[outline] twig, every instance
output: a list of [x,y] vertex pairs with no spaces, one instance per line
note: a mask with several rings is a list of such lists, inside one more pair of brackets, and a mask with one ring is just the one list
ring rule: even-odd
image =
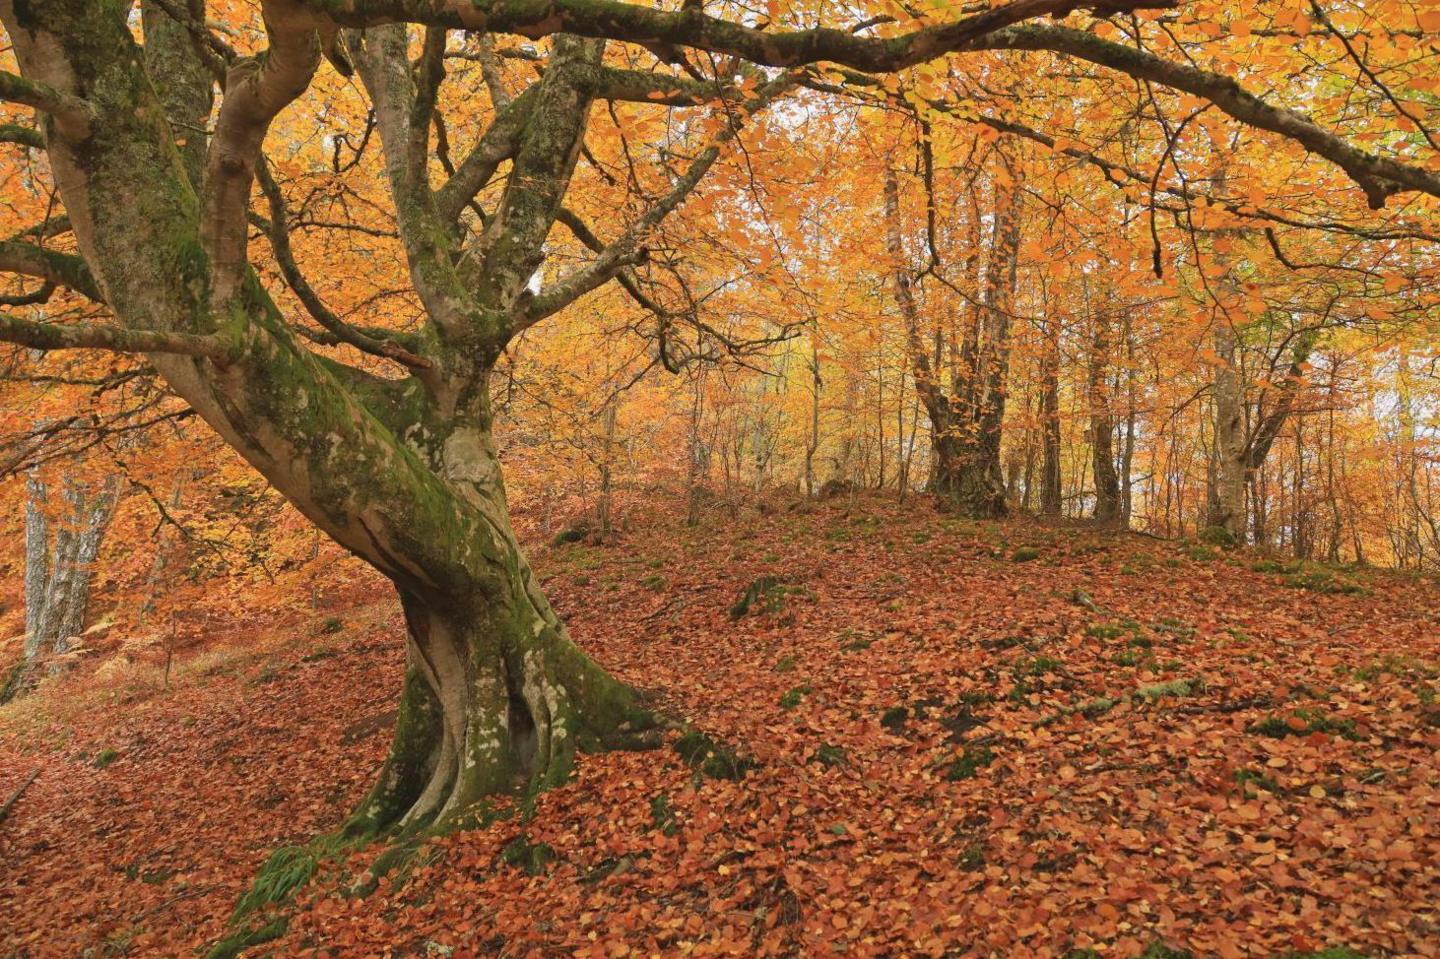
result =
[[41,769],[37,766],[12,794],[2,807],[0,805],[0,823],[3,823],[12,808],[24,792],[38,776]]

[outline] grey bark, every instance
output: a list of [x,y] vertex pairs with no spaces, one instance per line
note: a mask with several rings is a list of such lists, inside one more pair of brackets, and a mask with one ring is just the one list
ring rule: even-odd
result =
[[66,507],[58,523],[52,524],[47,514],[50,498],[49,485],[33,474],[27,477],[25,564],[24,574],[26,633],[21,660],[0,691],[0,701],[6,701],[26,691],[34,681],[36,670],[45,660],[68,652],[72,640],[84,630],[99,551],[116,510],[121,486],[118,476],[108,476],[95,489],[88,489],[69,476],[62,480],[62,499]]

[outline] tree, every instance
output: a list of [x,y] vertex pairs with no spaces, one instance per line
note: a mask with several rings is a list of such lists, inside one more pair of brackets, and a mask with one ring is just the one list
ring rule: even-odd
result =
[[1092,330],[1088,362],[1088,399],[1090,414],[1091,465],[1095,489],[1094,518],[1101,523],[1116,523],[1121,519],[1120,482],[1115,463],[1114,444],[1115,419],[1111,407],[1110,373],[1113,330],[1107,303],[1102,303],[1091,315]]
[[[931,490],[960,515],[976,518],[999,517],[1006,513],[1006,490],[1000,458],[1009,370],[1009,332],[1016,282],[1022,194],[1018,168],[999,153],[993,177],[994,202],[990,217],[991,234],[983,279],[975,283],[980,293],[963,313],[967,319],[961,330],[950,329],[948,339],[938,318],[927,325],[935,330],[933,351],[922,327],[921,305],[916,295],[916,278],[906,260],[898,178],[893,168],[887,171],[885,182],[885,213],[895,299],[905,325],[907,351],[917,391],[931,423],[932,451]],[[926,176],[927,210],[931,217],[927,238],[931,259],[926,271],[939,277],[933,223],[933,178]],[[949,347],[949,383],[944,375],[947,338]],[[980,263],[979,250],[972,250],[967,265]],[[980,217],[971,226],[979,233]]]
[[65,508],[52,532],[50,485],[32,471],[27,480],[27,500],[25,510],[25,569],[24,582],[26,635],[21,660],[0,687],[0,703],[24,693],[37,664],[48,656],[66,654],[70,640],[81,633],[89,606],[95,563],[120,497],[120,477],[109,474],[91,490],[72,475],[63,477],[61,493]]
[[[126,6],[86,0],[6,3],[0,9],[21,73],[0,73],[0,98],[43,113],[41,125],[9,137],[24,149],[44,148],[77,253],[17,240],[0,244],[0,266],[105,304],[116,324],[62,324],[0,316],[0,338],[39,349],[90,348],[144,353],[167,385],[320,529],[394,582],[408,623],[408,663],[392,752],[378,782],[348,828],[359,836],[448,819],[491,793],[547,786],[566,777],[578,749],[627,744],[658,722],[637,695],[576,648],[536,582],[511,528],[492,430],[491,375],[514,338],[612,280],[669,327],[677,318],[636,279],[652,233],[687,198],[752,119],[795,88],[836,82],[823,61],[857,72],[855,85],[948,55],[1052,53],[1206,101],[1226,115],[1334,162],[1379,206],[1399,191],[1440,196],[1440,178],[1417,164],[1368,151],[1302,115],[1244,90],[1232,76],[1104,37],[1116,13],[1169,4],[1097,0],[1082,27],[1038,22],[1071,14],[1074,0],[1022,0],[936,22],[895,23],[884,13],[857,25],[772,29],[706,13],[698,2],[674,11],[608,0],[503,3],[450,0],[264,0],[266,51],[241,59],[205,27],[202,4],[143,0],[144,47],[133,36]],[[322,59],[364,82],[384,154],[384,173],[422,322],[412,331],[354,325],[327,307],[291,254],[285,205],[263,147],[275,118],[315,83]],[[565,203],[594,107],[615,101],[694,110],[662,188],[648,192],[607,242]],[[482,65],[493,35],[548,38],[541,75],[516,93],[487,68],[491,120],[458,163],[442,149],[437,112],[445,90],[449,32],[474,33]],[[320,330],[287,320],[251,260],[250,222],[266,231],[272,264]],[[567,271],[549,257],[567,234],[591,255]],[[646,70],[611,61],[620,45],[655,55]],[[983,380],[996,409],[1003,398],[1003,377]],[[361,353],[364,363],[346,363],[316,345]],[[250,208],[256,182],[267,202],[264,214]],[[990,269],[989,283],[1004,292],[1004,270]],[[225,91],[218,112],[210,104],[215,80]],[[703,70],[684,51],[711,53]],[[990,300],[996,333],[1006,312]]]

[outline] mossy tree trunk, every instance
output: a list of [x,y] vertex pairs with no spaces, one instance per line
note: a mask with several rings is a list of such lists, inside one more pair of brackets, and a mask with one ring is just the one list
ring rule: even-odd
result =
[[[459,584],[435,578],[424,569],[394,577],[407,625],[407,667],[394,743],[379,781],[346,828],[360,834],[409,829],[462,812],[487,795],[548,787],[566,780],[578,751],[637,745],[656,722],[630,689],[607,674],[574,645],[538,585],[509,525],[499,465],[487,429],[452,432],[436,452],[439,467],[459,489],[458,498],[476,512],[486,528],[479,535],[454,537],[447,548],[468,556],[453,568],[468,570]],[[388,541],[383,548],[397,547],[397,566],[410,554],[403,542]]]
[[[408,621],[407,670],[393,751],[379,782],[347,827],[352,834],[375,834],[447,820],[484,796],[563,781],[580,749],[630,744],[656,721],[631,691],[576,648],[539,588],[510,526],[489,408],[489,382],[496,359],[514,334],[629,268],[639,254],[638,238],[683,198],[718,155],[719,147],[702,152],[675,190],[588,265],[537,295],[528,289],[574,167],[592,100],[614,82],[621,98],[650,99],[645,77],[601,72],[602,42],[559,36],[543,79],[505,106],[472,156],[442,188],[432,189],[426,136],[443,65],[443,30],[428,31],[421,62],[412,70],[405,26],[382,26],[348,38],[376,110],[397,218],[416,288],[430,321],[418,334],[357,330],[314,303],[305,303],[332,339],[398,363],[402,375],[385,379],[306,349],[248,266],[246,217],[253,177],[268,185],[260,146],[271,119],[304,88],[325,55],[347,71],[350,57],[332,25],[295,3],[266,0],[269,55],[233,64],[207,150],[171,133],[169,119],[188,126],[208,101],[208,74],[171,67],[196,54],[187,33],[156,28],[142,57],[121,9],[75,0],[17,7],[0,0],[0,10],[25,75],[54,89],[46,145],[81,255],[63,263],[78,288],[112,310],[122,327],[90,341],[112,348],[143,348],[167,384],[320,529],[394,582]],[[505,158],[514,169],[482,242],[470,250],[458,217]],[[307,290],[280,231],[271,236],[278,260],[303,302]],[[789,85],[771,82],[746,107],[757,110]],[[268,187],[274,231],[283,230],[284,210]],[[205,191],[197,195],[194,172],[203,160]],[[149,75],[144,64],[172,65]]]

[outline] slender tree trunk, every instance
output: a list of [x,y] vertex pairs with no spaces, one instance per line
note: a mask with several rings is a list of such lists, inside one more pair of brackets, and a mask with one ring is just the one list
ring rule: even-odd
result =
[[1130,529],[1133,510],[1133,470],[1136,444],[1137,416],[1135,362],[1135,339],[1132,321],[1127,311],[1123,323],[1127,361],[1125,374],[1126,388],[1126,410],[1123,447],[1120,458],[1120,478],[1121,488],[1120,523],[1125,529]]
[[603,442],[599,474],[599,496],[597,506],[597,518],[600,536],[607,540],[612,532],[613,481],[613,465],[618,401],[613,397],[606,405],[602,416]]
[[1111,341],[1110,318],[1102,309],[1094,316],[1094,328],[1089,361],[1089,382],[1091,465],[1095,490],[1094,518],[1101,523],[1114,523],[1120,519],[1120,489],[1114,454],[1114,418],[1112,413],[1108,380],[1109,376]]
[[1062,495],[1061,472],[1061,434],[1059,416],[1059,321],[1053,318],[1047,321],[1046,340],[1041,369],[1042,469],[1040,513],[1045,516],[1057,516],[1061,515]]
[[691,409],[687,442],[687,504],[686,525],[694,527],[699,521],[703,492],[702,483],[708,458],[705,451],[701,431],[703,407],[703,373],[695,377],[695,391]]
[[816,493],[816,482],[814,462],[820,443],[820,408],[823,383],[821,373],[818,328],[818,322],[813,319],[810,325],[810,352],[811,392],[810,427],[804,462],[804,481],[807,498],[813,498]]
[[48,497],[48,486],[32,473],[26,480],[25,566],[24,587],[26,637],[23,654],[27,663],[37,655],[47,634],[46,620],[49,612],[48,594],[51,579],[49,522],[45,509]]
[[1216,320],[1214,343],[1217,364],[1214,379],[1215,442],[1213,479],[1208,497],[1207,526],[1223,528],[1239,543],[1246,540],[1245,478],[1247,470],[1247,437],[1244,396],[1235,331],[1227,317],[1219,316]]

